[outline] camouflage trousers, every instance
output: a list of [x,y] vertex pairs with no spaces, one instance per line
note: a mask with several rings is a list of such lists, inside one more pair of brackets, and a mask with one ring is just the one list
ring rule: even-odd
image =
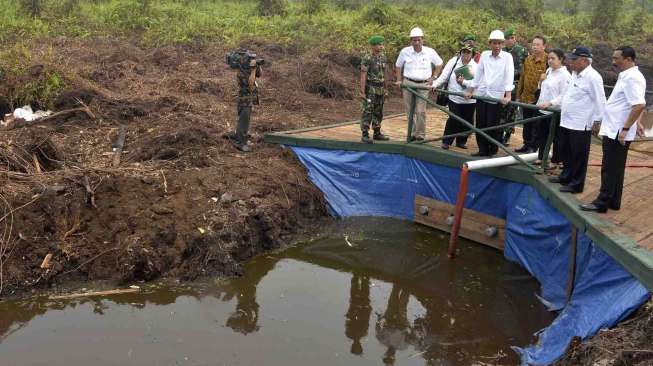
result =
[[383,116],[384,95],[367,94],[366,96],[367,100],[363,101],[362,105],[363,109],[361,120],[361,132],[367,132],[371,126],[375,131],[380,129]]

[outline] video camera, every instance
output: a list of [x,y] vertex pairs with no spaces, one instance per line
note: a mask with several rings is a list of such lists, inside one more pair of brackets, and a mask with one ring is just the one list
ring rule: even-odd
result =
[[237,49],[230,52],[226,55],[226,62],[230,68],[235,69],[249,69],[250,67],[251,60],[256,60],[256,65],[257,67],[265,64],[265,60],[261,58],[257,58],[256,54],[249,50]]

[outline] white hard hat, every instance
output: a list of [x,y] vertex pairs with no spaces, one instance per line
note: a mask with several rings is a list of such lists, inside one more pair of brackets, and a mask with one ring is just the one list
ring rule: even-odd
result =
[[416,37],[424,37],[424,35],[422,29],[418,27],[414,27],[416,28],[411,29],[409,37],[411,38]]
[[505,41],[504,33],[500,30],[495,30],[490,33],[489,40],[498,40]]

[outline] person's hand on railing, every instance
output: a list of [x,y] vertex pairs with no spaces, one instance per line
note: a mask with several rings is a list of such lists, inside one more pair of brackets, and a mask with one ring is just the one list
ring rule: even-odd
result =
[[546,109],[550,107],[551,107],[552,103],[548,101],[546,101],[536,105],[542,109]]
[[506,105],[511,101],[511,98],[509,96],[505,96],[500,100],[501,104]]
[[473,94],[473,90],[469,90],[469,89],[464,92],[464,97],[465,99],[469,99],[472,98]]
[[395,85],[399,87],[401,87],[402,83],[402,80],[397,80],[394,82],[394,86]]

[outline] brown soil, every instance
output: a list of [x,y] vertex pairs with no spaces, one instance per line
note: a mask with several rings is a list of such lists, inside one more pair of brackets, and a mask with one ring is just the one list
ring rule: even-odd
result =
[[[241,272],[240,262],[262,251],[278,247],[327,214],[321,193],[312,185],[291,151],[262,142],[262,133],[358,118],[360,104],[354,100],[357,74],[355,57],[331,52],[304,58],[278,46],[253,41],[250,46],[269,61],[261,81],[261,106],[254,110],[251,132],[252,153],[239,153],[223,135],[234,129],[236,88],[235,75],[223,62],[225,51],[219,44],[144,49],[125,41],[96,40],[89,42],[60,39],[36,44],[32,60],[40,73],[53,70],[65,75],[69,86],[55,102],[57,110],[80,109],[37,123],[5,131],[0,135],[0,198],[3,235],[0,250],[0,297],[73,281],[108,280],[120,283],[152,280],[163,276],[185,280],[204,275],[235,275]],[[127,130],[121,165],[112,167],[113,149],[120,128]],[[387,113],[397,112],[402,107],[398,97],[388,102]],[[46,255],[53,254],[47,269],[40,266]]]

